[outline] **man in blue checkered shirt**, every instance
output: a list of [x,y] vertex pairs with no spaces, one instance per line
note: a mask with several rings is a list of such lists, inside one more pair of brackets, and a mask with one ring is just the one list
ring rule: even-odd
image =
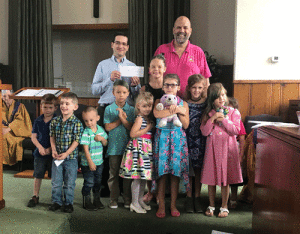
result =
[[[75,183],[77,177],[78,161],[77,163],[78,154],[78,150],[77,146],[79,145],[80,139],[83,132],[83,126],[79,119],[74,115],[74,111],[78,109],[78,102],[77,95],[71,92],[62,95],[60,101],[60,109],[63,115],[53,119],[50,124],[50,140],[52,152],[52,156],[54,159],[52,165],[52,203],[48,209],[54,211],[61,208],[64,204],[64,212],[71,213],[73,212],[73,206]],[[64,193],[64,197],[62,194],[62,188]]]

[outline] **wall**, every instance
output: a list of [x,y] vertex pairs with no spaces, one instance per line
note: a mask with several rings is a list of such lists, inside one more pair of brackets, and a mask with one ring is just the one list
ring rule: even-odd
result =
[[[63,78],[63,82],[72,82],[73,87],[85,85],[92,82],[96,68],[99,62],[112,56],[111,42],[114,32],[112,31],[91,31],[87,30],[77,31],[65,31],[53,32],[54,54],[54,73],[55,77]],[[88,95],[81,95],[81,90],[72,90],[84,97]]]
[[128,23],[128,0],[100,0],[100,13],[99,11],[100,18],[93,18],[93,0],[52,0],[53,24],[95,24],[102,23],[100,24],[115,23]]
[[8,65],[8,0],[0,0],[0,22],[0,63],[7,65]]
[[210,55],[214,55],[218,62],[223,65],[232,65],[234,61],[234,42],[235,20],[235,10],[236,0],[229,0],[225,1],[215,0],[191,0],[191,21],[193,30],[191,38],[191,42],[199,46],[204,50],[208,51]]
[[[234,80],[294,80],[300,78],[299,72],[295,69],[300,65],[300,48],[299,44],[300,40],[300,35],[299,31],[300,23],[300,16],[299,12],[300,4],[299,0],[289,0],[285,1],[279,0],[237,0],[237,10],[235,46],[235,63]],[[270,63],[269,58],[272,56],[279,56],[279,63]]]
[[[63,82],[72,82],[73,90],[71,90],[82,96],[91,96],[84,94],[85,89],[79,89],[83,86],[90,86],[97,66],[99,62],[112,56],[111,42],[114,32],[115,31],[79,30],[53,31],[54,66],[54,78],[63,78]],[[92,14],[93,6],[92,7],[93,0],[52,0],[52,20],[53,24],[92,24],[123,23],[128,23],[128,0],[122,0],[100,1],[100,19],[93,18]]]

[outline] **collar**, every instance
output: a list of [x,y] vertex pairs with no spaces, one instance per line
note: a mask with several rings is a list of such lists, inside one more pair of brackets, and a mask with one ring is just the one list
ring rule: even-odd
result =
[[[117,59],[114,55],[112,55],[111,59],[115,62],[119,63]],[[120,64],[121,63],[124,63],[126,59],[126,56],[124,56],[121,60]]]
[[[173,39],[170,43],[170,52],[172,52],[176,53],[175,49],[174,44],[175,39]],[[186,47],[184,52],[188,53],[189,51],[190,43],[189,39],[188,42],[187,47]]]
[[[128,110],[130,106],[126,101],[125,104],[122,109],[124,110]],[[111,105],[114,105],[112,107],[116,109],[116,108],[120,108],[116,105],[116,102],[115,102]]]
[[94,132],[89,128],[87,128],[88,130],[89,135],[94,135],[92,134],[97,135],[99,132],[100,134],[100,127],[97,123],[97,128],[96,132]]
[[[76,117],[75,116],[73,112],[72,116],[69,117],[65,122],[65,123],[73,121]],[[63,116],[61,115],[57,118],[59,118],[62,123],[63,121]]]

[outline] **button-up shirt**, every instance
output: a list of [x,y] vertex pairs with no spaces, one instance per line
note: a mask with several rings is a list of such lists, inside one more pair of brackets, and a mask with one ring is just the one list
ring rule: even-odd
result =
[[211,73],[207,64],[206,58],[204,53],[201,48],[188,42],[188,44],[185,50],[180,58],[176,52],[174,46],[174,40],[170,43],[159,46],[154,55],[157,55],[163,53],[165,57],[166,63],[166,72],[163,74],[177,74],[180,79],[180,90],[177,94],[182,98],[184,93],[187,85],[188,78],[192,75],[196,74],[200,74],[207,78],[211,77]]
[[[101,61],[98,65],[94,76],[92,85],[91,86],[93,95],[101,96],[100,97],[98,104],[110,104],[114,102],[115,98],[112,92],[113,90],[113,81],[111,81],[111,71],[120,71],[120,66],[137,66],[126,58],[127,57],[122,58],[121,62],[118,62],[116,57],[113,55],[111,58]],[[138,93],[140,88],[141,88],[140,84],[134,87],[131,87],[131,78],[127,77],[121,76],[121,79],[126,81],[130,88],[130,94],[127,99],[127,103],[130,105],[134,105],[133,99]]]
[[[73,114],[72,116],[65,121],[64,122],[62,116],[57,117],[53,119],[52,120],[50,124],[50,137],[55,137],[55,142],[57,153],[60,154],[66,152],[74,141],[79,142],[84,129],[83,128],[82,124],[78,118]],[[68,155],[66,159],[76,159],[78,156],[78,147],[76,147],[76,149],[69,155]]]

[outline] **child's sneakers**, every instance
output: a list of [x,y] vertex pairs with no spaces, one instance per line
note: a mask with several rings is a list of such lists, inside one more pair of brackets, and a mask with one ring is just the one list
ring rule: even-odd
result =
[[83,208],[89,211],[96,211],[97,209],[95,205],[91,202],[91,196],[89,195],[85,196],[83,196]]
[[54,203],[52,204],[47,208],[51,211],[55,211],[59,209],[61,209],[61,205],[58,204],[58,203]]
[[64,206],[64,210],[62,210],[66,213],[71,213],[75,210],[74,209],[72,204],[69,204]]
[[114,209],[118,208],[118,206],[117,201],[111,200],[110,202],[110,206],[109,204],[110,208]]
[[27,207],[35,207],[39,202],[39,197],[33,196],[29,201],[27,205]]

